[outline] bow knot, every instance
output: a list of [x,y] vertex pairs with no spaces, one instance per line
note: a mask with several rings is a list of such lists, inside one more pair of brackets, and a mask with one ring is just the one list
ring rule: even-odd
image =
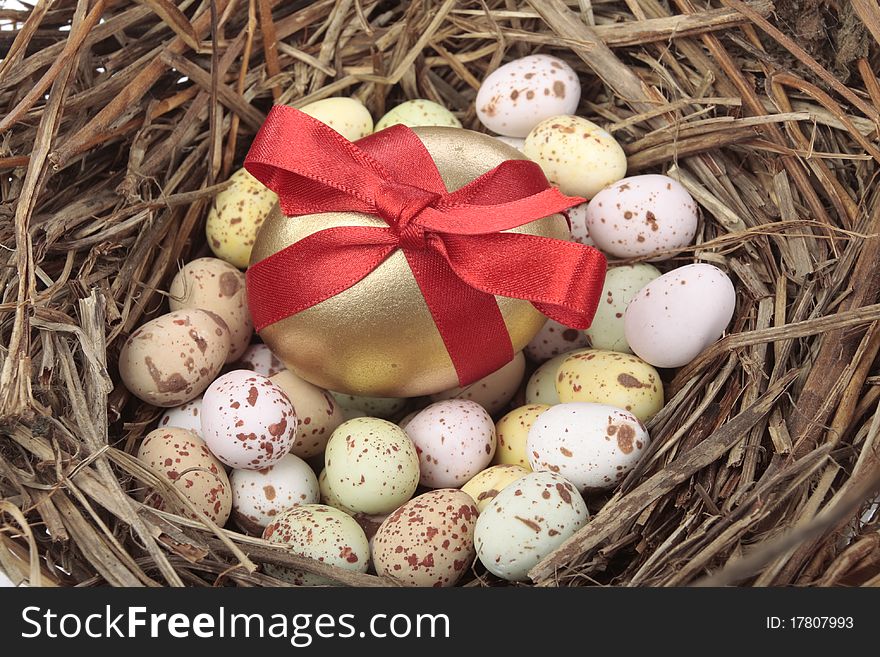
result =
[[440,194],[398,181],[385,181],[380,185],[375,198],[376,210],[379,216],[383,218],[395,232],[402,235],[424,209],[432,205],[440,198]]

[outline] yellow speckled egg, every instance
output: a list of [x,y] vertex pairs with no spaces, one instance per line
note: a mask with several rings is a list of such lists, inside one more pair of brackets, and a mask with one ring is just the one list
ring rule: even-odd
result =
[[525,155],[539,164],[550,182],[558,186],[563,193],[590,199],[606,186],[624,177],[627,169],[626,156],[622,148],[608,132],[589,120],[571,114],[547,119],[538,124],[527,136],[523,149]]
[[335,508],[344,512],[349,515],[355,515],[355,511],[345,506],[331,489],[327,476],[326,468],[320,472],[318,479],[319,491],[321,504]]
[[410,127],[425,126],[443,126],[461,128],[462,124],[454,114],[442,106],[432,101],[424,99],[416,99],[402,103],[386,113],[376,124],[375,131],[379,131],[393,125],[400,124]]
[[471,496],[477,507],[478,511],[482,513],[486,507],[505,487],[531,472],[532,470],[518,465],[505,464],[493,466],[479,473],[464,485],[461,490]]
[[525,359],[522,352],[518,352],[510,362],[494,372],[467,386],[454,388],[431,396],[431,401],[440,401],[450,399],[464,399],[474,401],[484,407],[491,416],[506,406],[514,396],[523,378],[525,371]]
[[248,346],[253,335],[253,326],[247,304],[245,277],[240,271],[225,261],[215,258],[199,258],[188,263],[176,274],[169,288],[169,306],[172,311],[187,308],[199,308],[214,312],[225,321],[229,330],[231,346],[226,362],[233,362],[243,355]]
[[556,388],[561,402],[593,402],[617,407],[629,411],[644,423],[662,408],[664,401],[663,385],[658,373],[652,366],[633,355],[601,350],[583,350],[568,356],[559,367],[556,378]]
[[230,177],[231,185],[218,194],[208,215],[206,225],[206,233],[208,244],[215,255],[240,269],[245,269],[248,265],[252,249],[258,229],[277,203],[277,195],[267,188],[243,168],[238,170]]
[[525,392],[525,403],[530,404],[545,404],[552,405],[560,403],[555,384],[556,376],[559,367],[569,354],[564,353],[547,361],[537,368],[528,381]]
[[294,406],[299,421],[296,438],[290,452],[303,459],[309,458],[323,452],[332,433],[344,420],[342,412],[331,395],[326,391],[305,381],[289,370],[284,370],[268,378],[287,394]]
[[373,119],[369,112],[363,104],[355,98],[341,97],[333,97],[312,102],[300,108],[302,112],[317,119],[330,127],[350,141],[355,141],[373,133]]
[[551,407],[547,404],[527,404],[511,411],[499,420],[496,425],[497,447],[493,461],[498,464],[514,464],[531,470],[528,459],[526,445],[529,430],[539,415]]

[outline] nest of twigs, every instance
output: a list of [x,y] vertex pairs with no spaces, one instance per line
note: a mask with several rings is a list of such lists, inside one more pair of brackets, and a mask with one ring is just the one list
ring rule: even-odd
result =
[[[727,269],[737,286],[737,311],[726,337],[667,380],[668,405],[649,425],[653,440],[649,454],[579,534],[536,568],[539,585],[680,585],[697,583],[775,585],[868,585],[880,583],[880,534],[872,505],[879,483],[880,194],[875,183],[880,161],[880,8],[868,0],[540,0],[417,0],[411,3],[365,0],[144,0],[60,0],[0,11],[0,499],[0,571],[32,585],[277,585],[258,564],[302,562],[254,537],[144,507],[132,492],[138,485],[163,485],[131,456],[160,413],[132,397],[120,383],[115,365],[120,347],[134,327],[167,310],[165,289],[181,263],[206,253],[203,224],[212,197],[238,166],[272,102],[297,106],[332,95],[355,95],[378,117],[403,98],[430,98],[454,110],[467,127],[478,129],[473,100],[481,79],[504,61],[537,51],[564,57],[579,73],[584,89],[579,113],[605,126],[625,146],[630,173],[662,172],[679,179],[704,208],[697,242],[673,264],[704,260]],[[387,583],[377,577],[344,575],[310,561],[304,566],[361,586]],[[498,584],[477,569],[469,585]]]

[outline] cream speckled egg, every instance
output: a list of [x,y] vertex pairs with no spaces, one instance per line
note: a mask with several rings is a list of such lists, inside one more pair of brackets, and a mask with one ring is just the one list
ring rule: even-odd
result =
[[587,223],[587,213],[588,203],[582,203],[567,210],[570,225],[571,241],[588,246],[596,246],[590,235]]
[[542,328],[523,350],[533,362],[541,363],[555,356],[589,346],[589,341],[584,331],[567,327],[549,318]]
[[652,366],[633,355],[601,350],[585,350],[568,356],[561,365],[557,373],[556,388],[561,402],[594,402],[618,407],[627,410],[644,423],[652,417],[664,406],[664,390],[659,374]]
[[549,472],[535,472],[524,476],[502,490],[487,506],[478,518],[474,538],[478,558],[489,571],[497,576],[510,581],[524,581],[532,568],[584,525],[588,520],[588,508],[573,484],[560,476]]
[[295,407],[298,420],[296,439],[291,449],[292,453],[302,458],[309,458],[323,452],[332,433],[344,420],[342,413],[332,396],[326,391],[302,379],[288,369],[269,377],[271,381],[280,387],[287,395]]
[[215,258],[200,258],[187,263],[174,278],[169,289],[169,306],[172,311],[189,308],[199,308],[213,312],[223,319],[229,329],[231,346],[226,362],[232,362],[241,357],[250,343],[253,333],[253,325],[248,308],[244,274],[225,261]]
[[261,469],[275,464],[287,454],[295,439],[298,422],[293,405],[282,389],[266,377],[249,370],[233,370],[215,380],[204,394],[202,409],[202,435],[208,446],[220,461],[234,468],[249,469]]
[[591,121],[577,116],[555,116],[540,123],[528,134],[523,151],[526,156],[539,164],[550,182],[558,186],[564,194],[590,199],[606,186],[622,178],[626,172],[627,163],[624,151],[610,134]]
[[338,501],[347,508],[356,512],[372,514],[390,513],[411,498],[419,483],[419,459],[415,447],[405,431],[396,425],[378,418],[364,417],[346,421],[334,431],[327,445],[324,471],[329,487]]
[[460,490],[442,489],[428,492],[415,498],[399,508],[382,523],[373,540],[373,562],[378,574],[392,577],[407,586],[446,587],[455,585],[471,564],[474,556],[473,537],[478,512],[470,496]]
[[235,369],[242,369],[251,370],[260,374],[266,377],[271,377],[286,369],[284,364],[271,350],[268,346],[262,343],[256,343],[247,348],[247,349],[235,365]]
[[500,464],[514,464],[525,468],[531,472],[531,467],[529,463],[526,445],[529,430],[539,415],[551,407],[546,404],[527,404],[511,411],[501,418],[496,425],[497,447],[493,462]]
[[649,174],[624,178],[604,188],[591,199],[587,211],[587,221],[592,238],[601,250],[613,256],[624,258],[652,256],[654,261],[666,260],[674,256],[678,250],[691,244],[697,231],[698,211],[696,202],[679,182],[664,175]]
[[155,406],[168,407],[178,406],[201,395],[222,368],[230,348],[229,331],[224,321],[214,313],[199,309],[188,309],[170,312],[146,323],[134,331],[125,342],[120,353],[118,365],[121,378],[127,389],[140,399]]
[[625,339],[624,322],[624,314],[629,303],[642,287],[660,276],[661,272],[648,263],[638,263],[633,265],[628,265],[608,268],[599,304],[590,326],[585,332],[592,346],[598,349],[604,349],[626,353],[633,353]]
[[572,114],[577,110],[581,92],[581,87],[576,72],[564,61],[551,55],[537,54],[517,59],[501,66],[487,76],[479,88],[476,98],[477,116],[484,126],[498,134],[513,137],[526,137],[532,129],[542,121],[553,116]]
[[671,368],[686,365],[721,336],[732,318],[736,304],[736,294],[732,281],[725,273],[713,265],[698,263],[673,270],[650,282],[637,293],[628,306],[624,318],[625,336],[634,353],[647,362],[657,367]]
[[489,414],[495,414],[506,406],[514,396],[522,381],[525,371],[525,359],[522,352],[518,352],[510,362],[494,372],[465,387],[459,387],[430,396],[432,401],[439,401],[447,399],[465,399],[477,402],[486,409]]
[[[175,427],[157,429],[146,435],[139,448],[137,456],[152,471],[168,478],[200,512],[220,526],[226,523],[231,512],[233,495],[228,477],[220,462],[213,456],[202,439],[192,431]],[[147,491],[145,501],[148,505],[161,509],[167,508],[165,501],[152,491]],[[191,515],[187,510],[186,515]]]
[[256,534],[261,533],[262,529],[285,510],[300,504],[316,504],[319,500],[319,490],[317,478],[307,463],[293,454],[288,454],[274,465],[258,470],[234,469],[230,478],[233,496],[233,512],[237,523],[245,529]]
[[356,512],[343,504],[335,494],[330,487],[327,476],[326,467],[319,474],[318,479],[320,498],[321,504],[327,505],[342,511],[349,515],[355,516]]
[[425,99],[415,99],[404,102],[389,111],[376,123],[375,130],[377,132],[393,125],[401,124],[409,127],[426,126],[444,126],[462,128],[461,122],[452,112],[435,102]]
[[497,496],[499,492],[512,483],[532,471],[519,465],[505,464],[492,466],[480,472],[463,486],[461,490],[469,495],[474,501],[479,512],[482,513],[487,505]]
[[[309,558],[334,566],[360,573],[366,572],[369,562],[369,543],[363,530],[353,518],[343,512],[328,506],[316,504],[295,506],[284,512],[264,529],[263,538],[271,543],[284,545],[292,554]],[[268,574],[300,586],[321,586],[336,584],[333,580],[294,568],[265,564],[263,569]]]
[[373,119],[366,107],[355,98],[341,97],[331,97],[312,102],[300,108],[302,112],[317,119],[332,128],[350,141],[355,141],[373,133]]
[[206,222],[206,233],[208,244],[215,255],[240,269],[245,269],[248,265],[257,231],[277,203],[277,196],[243,168],[233,173],[230,179],[231,185],[216,195]]
[[173,427],[191,430],[201,436],[201,410],[202,398],[198,397],[190,401],[179,406],[169,408],[160,419],[157,428],[169,428]]
[[613,488],[636,465],[647,448],[650,440],[646,429],[632,413],[613,406],[586,402],[573,402],[558,404],[540,415],[530,430],[527,445],[532,470],[558,473],[584,492]]
[[346,418],[368,416],[389,419],[399,414],[406,407],[407,399],[403,398],[391,398],[349,395],[344,393],[330,391],[338,405],[345,411],[357,411],[361,414],[350,416]]
[[543,363],[531,376],[527,384],[525,392],[525,404],[541,404],[554,405],[560,402],[556,389],[556,377],[559,367],[569,354],[560,354]]
[[419,456],[421,473],[420,484],[430,488],[458,487],[465,483],[490,463],[496,448],[495,428],[491,417],[481,405],[469,400],[444,400],[433,404],[422,410],[409,422],[405,430],[414,444]]

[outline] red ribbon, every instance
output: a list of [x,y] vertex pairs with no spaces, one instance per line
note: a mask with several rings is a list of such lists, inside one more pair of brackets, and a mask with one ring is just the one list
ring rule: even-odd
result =
[[319,121],[287,106],[274,106],[257,135],[244,162],[248,171],[279,196],[280,207],[287,216],[351,210],[381,217],[387,227],[338,227],[321,230],[252,265],[247,271],[249,306],[257,330],[315,305],[357,284],[398,248],[403,251],[463,386],[487,375],[513,358],[513,347],[494,295],[526,299],[545,315],[571,328],[588,328],[598,304],[607,263],[597,249],[570,242],[531,235],[500,232],[570,208],[585,199],[565,196],[549,185],[538,164],[523,160],[507,161],[457,191],[449,193],[429,153],[411,129],[397,125],[352,143]]

